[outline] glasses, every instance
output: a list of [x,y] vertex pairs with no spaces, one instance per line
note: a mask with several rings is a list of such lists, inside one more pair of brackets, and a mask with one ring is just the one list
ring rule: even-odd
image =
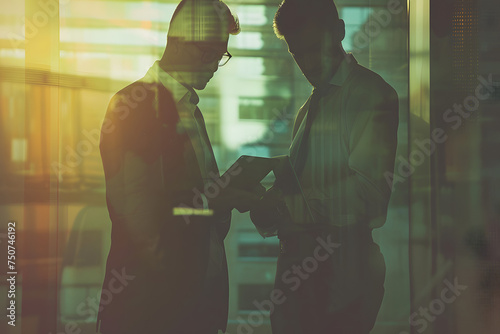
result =
[[226,65],[228,61],[232,58],[232,55],[228,52],[230,51],[226,51],[222,56],[220,60],[219,61],[219,67],[222,66]]
[[200,45],[193,43],[197,48],[201,51],[202,55],[201,61],[206,64],[211,63],[215,61],[218,61],[218,66],[220,67],[226,65],[228,61],[232,58],[232,55],[228,52],[230,51],[225,51],[221,56],[220,52],[212,48],[200,46]]

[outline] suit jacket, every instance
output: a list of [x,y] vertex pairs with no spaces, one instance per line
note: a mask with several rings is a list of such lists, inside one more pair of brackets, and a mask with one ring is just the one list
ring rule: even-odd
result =
[[[227,321],[228,293],[227,264],[224,256],[223,273],[212,288],[217,294],[210,314],[196,314],[204,288],[208,260],[211,224],[216,224],[220,240],[224,240],[229,228],[229,218],[224,224],[213,217],[191,216],[187,222],[183,216],[173,216],[173,208],[180,205],[196,205],[196,191],[203,193],[204,185],[199,166],[195,163],[196,155],[187,133],[183,132],[176,106],[171,93],[162,84],[137,81],[118,92],[111,100],[102,126],[100,147],[106,181],[106,200],[112,224],[111,248],[108,256],[97,324],[103,333],[175,333],[187,326],[201,326],[205,326],[204,320],[225,331]],[[124,272],[129,279],[118,279],[116,274]]]

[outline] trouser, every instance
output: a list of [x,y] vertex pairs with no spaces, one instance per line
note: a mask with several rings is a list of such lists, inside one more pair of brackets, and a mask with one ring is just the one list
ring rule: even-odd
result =
[[[220,276],[215,277],[210,281],[206,281],[207,286],[202,290],[197,303],[180,318],[176,319],[177,323],[174,327],[170,323],[167,329],[161,314],[163,312],[168,312],[168,310],[161,310],[153,315],[146,314],[140,323],[130,323],[125,326],[111,323],[107,326],[101,327],[101,334],[135,334],[139,333],[154,334],[217,334],[221,326],[225,324],[227,317],[227,303],[221,302],[227,299],[227,272],[221,272]],[[127,319],[125,315],[124,319],[124,323]]]
[[373,327],[384,295],[385,262],[377,244],[373,242],[370,230],[353,227],[310,233],[303,233],[288,235],[280,235],[280,252],[274,289],[283,292],[283,298],[276,300],[275,309],[271,314],[272,334],[320,334],[324,333],[341,334],[368,334]]
[[164,333],[167,334],[217,334],[222,325],[221,318],[226,319],[228,311],[227,308],[228,305],[219,301],[227,299],[227,273],[221,272],[221,276],[217,276],[206,282],[207,284],[203,290],[198,304],[194,308],[190,314],[183,320],[175,331],[175,333]]
[[142,329],[138,331],[130,332],[116,332],[110,331],[100,332],[98,333],[107,334],[124,334],[131,333],[137,334],[138,332],[140,333],[155,334],[218,334],[220,330],[216,329],[208,328],[207,329],[203,329],[193,330],[189,329],[184,331],[177,331],[173,332],[169,330],[157,329],[156,328],[153,332],[147,330],[145,331]]

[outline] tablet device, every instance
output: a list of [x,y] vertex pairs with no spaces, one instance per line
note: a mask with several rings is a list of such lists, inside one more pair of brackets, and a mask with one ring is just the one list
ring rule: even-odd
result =
[[263,178],[267,176],[274,168],[278,164],[278,160],[273,158],[267,158],[243,155],[220,177],[221,181],[229,186],[244,190],[251,190],[259,184]]

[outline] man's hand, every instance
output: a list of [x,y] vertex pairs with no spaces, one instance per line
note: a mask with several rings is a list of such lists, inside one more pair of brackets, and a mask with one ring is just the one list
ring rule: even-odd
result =
[[256,211],[263,210],[268,210],[271,208],[281,207],[282,206],[284,202],[283,197],[283,192],[278,187],[274,186],[267,191],[263,195],[258,203],[258,204],[252,209]]
[[221,190],[220,194],[209,200],[208,201],[209,208],[214,210],[216,214],[220,212],[224,212],[231,211],[234,207],[241,213],[246,212],[258,205],[259,201],[266,191],[265,187],[260,184],[250,191],[231,187],[227,187]]
[[280,219],[283,219],[283,215],[288,215],[288,210],[285,203],[283,199],[283,193],[278,187],[274,186],[268,190],[251,210],[250,215],[252,221],[258,228],[263,229],[267,229],[276,225]]

